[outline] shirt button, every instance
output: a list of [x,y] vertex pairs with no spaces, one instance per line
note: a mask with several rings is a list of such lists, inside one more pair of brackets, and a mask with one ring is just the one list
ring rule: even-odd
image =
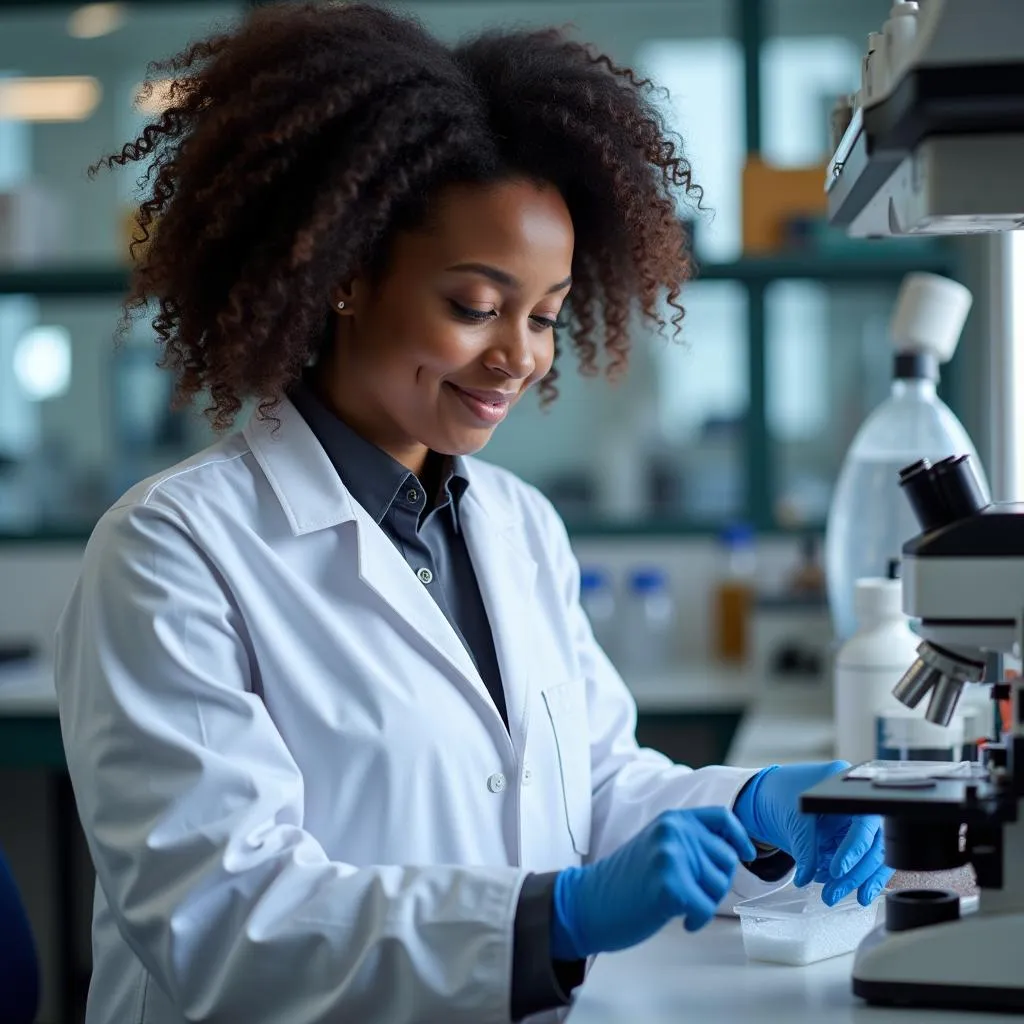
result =
[[419,501],[419,492],[415,489],[408,489],[406,496],[407,500],[411,503],[415,503]]
[[505,789],[506,781],[504,774],[500,773],[494,773],[487,779],[487,786],[490,792],[495,793],[500,793]]
[[433,579],[433,574],[430,569],[424,567],[417,570],[417,575],[420,581],[425,585],[429,585]]
[[532,781],[532,771],[528,768],[524,768],[522,774],[522,784],[526,786],[530,785]]

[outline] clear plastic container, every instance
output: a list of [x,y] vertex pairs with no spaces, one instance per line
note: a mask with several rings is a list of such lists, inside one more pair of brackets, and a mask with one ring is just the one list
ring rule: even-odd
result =
[[865,909],[857,901],[856,893],[852,893],[833,907],[826,906],[820,897],[824,886],[816,883],[801,889],[790,887],[736,904],[735,909],[741,920],[743,943],[748,958],[796,966],[800,966],[852,952],[875,926],[879,918],[879,908],[885,905],[880,899]]
[[615,645],[616,603],[614,590],[610,574],[603,569],[593,568],[583,568],[581,572],[581,604],[589,619],[595,638],[606,654],[614,660],[616,656]]
[[621,618],[618,648],[623,670],[635,673],[654,673],[666,669],[671,663],[672,644],[676,628],[675,607],[666,573],[656,568],[638,568],[628,575],[626,600]]

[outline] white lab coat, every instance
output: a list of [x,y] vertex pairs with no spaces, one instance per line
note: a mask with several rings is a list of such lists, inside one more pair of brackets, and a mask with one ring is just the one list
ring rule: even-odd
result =
[[[163,474],[135,487],[101,519],[89,543],[81,576],[58,629],[56,675],[68,766],[97,875],[88,1024],[427,1022],[495,1024],[509,1020],[513,917],[524,876],[606,856],[665,808],[730,803],[752,772],[720,767],[691,771],[635,744],[635,702],[594,640],[578,600],[578,570],[561,520],[541,494],[504,471],[472,459],[460,516],[495,638],[510,723],[507,731],[466,651],[426,589],[368,514],[352,499],[305,422],[287,401],[279,410],[280,425],[259,421]],[[773,889],[741,868],[733,900]]]

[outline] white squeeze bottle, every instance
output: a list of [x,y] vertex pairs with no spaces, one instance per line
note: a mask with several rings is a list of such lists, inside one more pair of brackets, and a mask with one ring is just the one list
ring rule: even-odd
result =
[[855,588],[855,607],[858,630],[837,652],[834,669],[834,698],[836,757],[856,764],[876,758],[876,721],[879,716],[908,710],[892,695],[892,690],[915,660],[920,638],[913,633],[902,610],[902,585],[896,574],[897,562],[890,565],[888,578],[870,578],[857,580]]
[[953,357],[972,299],[970,291],[961,284],[934,274],[909,274],[902,283],[890,328],[895,354],[891,396],[870,414],[858,431],[844,461],[828,516],[825,547],[825,566],[829,604],[837,638],[842,642],[856,631],[855,588],[857,579],[885,577],[889,560],[901,558],[903,544],[921,531],[898,482],[899,470],[925,457],[935,463],[951,455],[970,454],[984,499],[989,497],[988,485],[974,446],[958,419],[936,393],[940,365]]

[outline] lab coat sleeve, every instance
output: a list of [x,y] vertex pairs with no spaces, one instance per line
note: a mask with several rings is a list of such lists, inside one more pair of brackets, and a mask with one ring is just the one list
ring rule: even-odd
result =
[[62,730],[72,782],[97,875],[123,936],[150,974],[190,1022],[287,1021],[291,1024],[384,1020],[391,1022],[505,1022],[509,1020],[513,917],[525,873],[515,867],[352,866],[330,860],[317,840],[303,828],[303,778],[259,697],[244,625],[214,566],[170,513],[140,505],[112,510],[102,519],[87,549],[83,572],[58,629],[56,669]]
[[[580,572],[562,520],[543,498],[547,518],[547,534],[554,539],[555,560],[562,601],[568,613],[580,669],[586,684],[591,756],[592,794],[591,844],[587,860],[594,861],[611,853],[665,810],[717,805],[732,807],[737,795],[756,770],[714,766],[694,770],[675,763],[659,752],[640,747],[635,738],[637,707],[623,680],[596,641],[580,602]],[[719,907],[724,913],[737,902],[778,889],[790,881],[792,873],[777,881],[766,882],[741,865],[736,874],[732,891]]]

